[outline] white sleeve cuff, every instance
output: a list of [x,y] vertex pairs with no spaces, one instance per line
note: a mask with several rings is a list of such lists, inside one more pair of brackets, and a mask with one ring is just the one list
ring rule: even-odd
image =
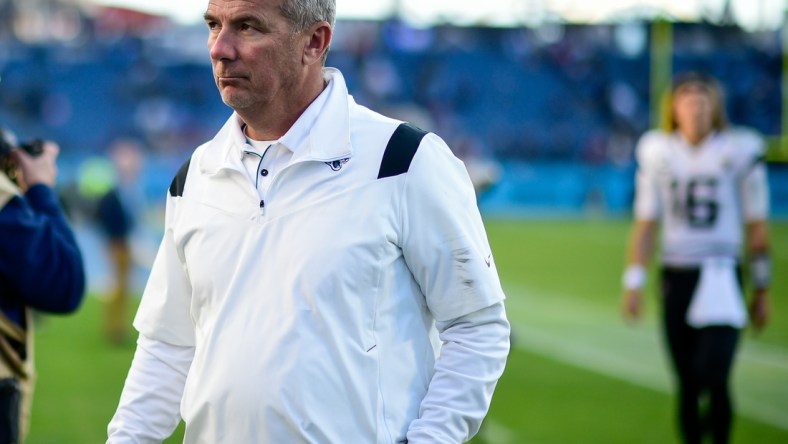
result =
[[176,346],[139,335],[136,351],[121,396],[119,406],[108,427],[108,444],[160,443],[172,434],[180,420],[179,407],[187,374],[193,357],[194,347]]
[[503,302],[499,302],[494,305],[450,321],[436,323],[444,344],[435,365],[435,371],[426,395],[421,404],[419,418],[412,423],[407,434],[408,442],[412,444],[423,443],[450,443],[465,442],[477,433],[489,408],[495,386],[503,371],[509,350],[510,325],[506,318]]

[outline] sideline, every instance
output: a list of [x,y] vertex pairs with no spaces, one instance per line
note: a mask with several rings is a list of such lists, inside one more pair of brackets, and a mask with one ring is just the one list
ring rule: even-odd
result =
[[[637,326],[628,326],[618,315],[616,299],[608,309],[576,298],[554,294],[539,293],[522,286],[506,285],[506,307],[513,331],[513,346],[551,358],[560,362],[589,370],[659,392],[673,393],[671,378],[656,322],[653,318],[643,319]],[[783,430],[788,429],[788,348],[762,343],[744,334],[734,369],[733,389],[739,414]]]

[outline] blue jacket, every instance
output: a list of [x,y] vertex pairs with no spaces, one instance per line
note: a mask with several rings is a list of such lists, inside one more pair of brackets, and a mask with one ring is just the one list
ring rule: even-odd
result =
[[53,190],[45,185],[36,185],[29,188],[24,196],[14,196],[0,211],[0,308],[7,317],[24,327],[24,307],[51,313],[67,313],[75,311],[82,301],[85,288],[85,275],[82,257],[73,233],[66,220]]

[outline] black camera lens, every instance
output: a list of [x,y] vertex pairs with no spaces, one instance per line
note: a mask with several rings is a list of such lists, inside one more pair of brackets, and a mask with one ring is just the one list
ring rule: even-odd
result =
[[25,143],[20,144],[19,147],[21,149],[31,156],[37,156],[43,153],[44,141],[38,139]]

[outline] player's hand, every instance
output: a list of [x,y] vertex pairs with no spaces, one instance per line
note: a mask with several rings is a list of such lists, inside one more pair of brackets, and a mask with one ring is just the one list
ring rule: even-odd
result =
[[771,310],[771,303],[768,291],[764,289],[762,290],[756,290],[750,303],[749,310],[750,318],[753,326],[756,332],[759,332],[764,329],[768,322]]
[[11,152],[13,158],[17,165],[17,179],[20,187],[23,191],[37,184],[44,184],[53,188],[56,182],[57,172],[56,159],[59,153],[59,146],[52,142],[44,142],[43,151],[40,155],[33,157],[29,155],[21,149],[16,149]]
[[643,302],[642,291],[633,289],[629,290],[626,290],[622,298],[622,304],[621,309],[625,320],[634,322],[639,320],[641,318],[643,309]]

